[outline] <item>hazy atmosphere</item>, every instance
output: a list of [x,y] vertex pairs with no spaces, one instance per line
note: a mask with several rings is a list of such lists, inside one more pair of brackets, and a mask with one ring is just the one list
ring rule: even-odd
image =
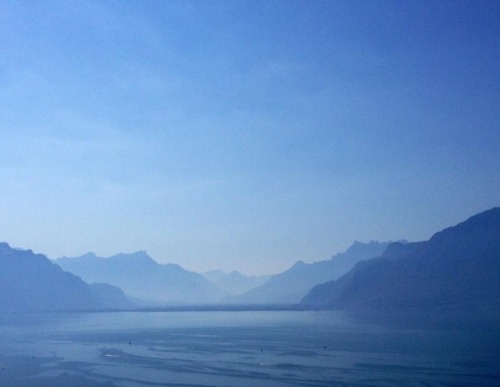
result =
[[369,1],[32,1],[0,1],[0,237],[14,247],[29,248],[52,258],[81,255],[91,250],[100,256],[144,250],[160,263],[175,262],[190,270],[236,269],[248,274],[277,273],[300,259],[308,262],[325,259],[346,248],[355,240],[427,240],[433,233],[498,204],[500,188],[500,56],[500,7],[497,1]]
[[123,0],[0,0],[0,357],[0,387],[84,386],[88,387],[205,386],[499,386],[500,371],[500,1],[434,1]]

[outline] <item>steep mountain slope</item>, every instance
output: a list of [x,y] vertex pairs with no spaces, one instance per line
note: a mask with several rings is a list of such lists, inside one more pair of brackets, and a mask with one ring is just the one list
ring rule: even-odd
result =
[[6,243],[0,243],[0,311],[7,311],[65,310],[78,310],[101,309],[106,307],[105,303],[100,300],[99,292],[93,292],[87,284],[78,277],[72,274],[64,272],[61,268],[51,262],[44,256],[40,254],[35,254],[30,250],[23,250],[13,249]]
[[123,289],[127,295],[140,299],[162,303],[202,303],[213,302],[224,295],[222,291],[198,273],[190,272],[175,264],[159,264],[143,251],[130,254],[120,254],[107,258],[97,257],[93,252],[76,258],[60,258],[54,262],[64,269],[78,275],[88,282],[107,283]]
[[232,298],[232,302],[247,303],[295,303],[300,301],[307,293],[315,285],[339,278],[353,267],[359,261],[375,257],[381,255],[390,242],[379,242],[373,241],[368,243],[354,242],[345,252],[337,254],[328,260],[307,264],[300,261],[284,272],[273,276],[262,285],[253,289],[241,296]]
[[500,208],[495,208],[472,217],[464,222],[437,233],[427,242],[410,243],[406,245],[392,244],[381,257],[358,264],[353,270],[339,280],[316,286],[303,300],[301,304],[311,306],[341,308],[360,308],[367,307],[381,309],[457,307],[477,307],[483,305],[500,305]]

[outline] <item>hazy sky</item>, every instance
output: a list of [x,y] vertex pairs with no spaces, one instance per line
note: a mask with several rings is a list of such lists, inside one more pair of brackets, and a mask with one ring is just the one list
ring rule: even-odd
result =
[[496,1],[181,1],[0,1],[0,240],[53,257],[80,255],[90,250],[102,256],[143,249],[158,261],[178,263],[190,270],[237,269],[248,274],[278,272],[299,260],[310,261],[325,259],[349,246],[353,240],[421,240],[480,211],[500,205],[500,2]]

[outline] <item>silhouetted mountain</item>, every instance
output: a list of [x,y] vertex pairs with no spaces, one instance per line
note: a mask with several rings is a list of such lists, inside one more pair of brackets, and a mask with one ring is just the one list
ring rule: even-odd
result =
[[317,286],[303,299],[302,304],[310,306],[353,309],[366,308],[374,308],[379,310],[413,308],[427,309],[432,308],[477,308],[487,307],[500,308],[500,208],[495,208],[474,216],[464,222],[437,233],[427,242],[410,243],[405,245],[392,244],[381,257],[360,263],[346,275],[338,280]]
[[230,295],[235,295],[242,294],[266,282],[271,277],[266,275],[256,276],[246,276],[237,271],[233,271],[227,274],[220,270],[213,270],[202,274],[207,278],[225,292]]
[[64,269],[80,276],[86,281],[91,282],[111,284],[120,288],[128,295],[134,298],[163,304],[168,303],[202,303],[213,302],[224,295],[222,291],[200,274],[188,271],[176,264],[159,264],[143,251],[130,254],[120,254],[107,258],[102,258],[90,253],[74,258],[63,257],[54,261]]
[[245,294],[232,298],[232,302],[245,303],[295,303],[300,301],[313,286],[338,278],[347,272],[358,262],[362,260],[372,258],[381,254],[391,242],[378,242],[374,241],[367,243],[363,243],[355,241],[345,252],[336,254],[331,259],[308,264],[300,261],[284,272],[274,275],[262,285],[251,290]]
[[6,243],[0,243],[0,311],[25,311],[48,310],[78,310],[101,309],[107,307],[84,281],[72,274],[64,272],[61,268],[51,262],[44,256],[40,254],[35,254],[30,250],[13,249]]

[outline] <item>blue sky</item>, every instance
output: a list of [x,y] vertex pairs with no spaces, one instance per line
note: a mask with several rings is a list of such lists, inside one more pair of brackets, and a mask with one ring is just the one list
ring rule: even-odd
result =
[[52,257],[75,256],[91,250],[102,256],[144,249],[159,262],[175,262],[196,272],[217,268],[253,274],[278,272],[299,260],[310,261],[325,259],[349,246],[353,240],[421,240],[476,213],[500,205],[500,6],[494,1],[130,1],[0,1],[0,238],[15,246],[32,249]]

